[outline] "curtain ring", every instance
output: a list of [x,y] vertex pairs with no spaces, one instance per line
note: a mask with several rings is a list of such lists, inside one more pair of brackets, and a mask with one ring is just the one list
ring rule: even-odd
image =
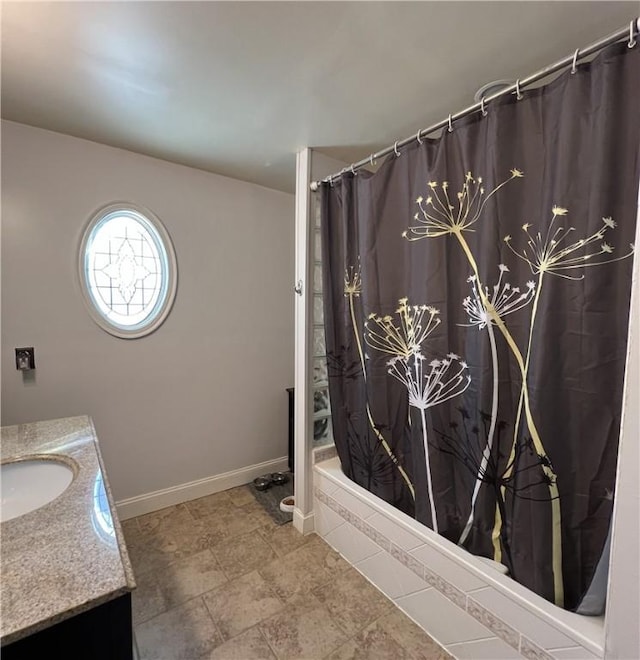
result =
[[370,157],[370,164],[372,167],[375,166],[374,158],[374,154],[371,154]]
[[357,176],[357,174],[355,170],[354,169],[354,164],[352,164],[350,168],[350,170],[353,176]]
[[398,143],[398,141],[396,141],[394,145],[394,150],[396,157],[399,157],[401,154],[401,152],[399,152],[397,147]]
[[419,145],[422,145],[424,141],[420,139],[421,130],[419,130],[416,135],[416,139]]
[[332,176],[330,176],[329,175],[328,180],[330,187],[334,187],[333,180]]
[[487,116],[488,112],[485,109],[485,100],[484,95],[481,99],[481,112],[482,116]]
[[575,50],[572,63],[571,74],[575,74],[577,71],[577,61],[579,53],[579,48]]
[[523,97],[520,90],[520,82],[518,78],[516,81],[516,92],[517,100],[521,100]]
[[635,19],[630,22],[629,37],[628,48],[632,48],[636,45],[636,41],[634,37],[634,25],[637,21]]
[[452,116],[450,113],[448,116],[448,132],[453,132],[452,123]]

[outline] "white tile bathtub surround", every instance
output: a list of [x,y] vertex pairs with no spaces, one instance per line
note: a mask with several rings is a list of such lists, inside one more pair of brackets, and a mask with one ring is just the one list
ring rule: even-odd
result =
[[[594,617],[582,617],[556,608],[512,580],[480,565],[474,566],[470,555],[385,503],[350,481],[342,474],[338,460],[334,459],[315,467],[315,500],[320,510],[330,511],[345,521],[345,529],[335,530],[327,539],[320,524],[316,531],[341,552],[344,547],[346,558],[430,634],[444,645],[476,641],[479,628],[484,631],[485,648],[491,648],[489,642],[505,644],[529,658],[554,658],[562,658],[565,653],[583,653],[585,659],[602,657],[602,620]],[[457,618],[462,638],[447,642],[436,634],[434,627],[441,629],[425,614],[420,618],[419,611],[431,613],[427,601],[447,602],[449,610],[465,615]],[[354,509],[353,498],[366,499],[366,512],[374,509],[374,514],[363,519],[342,504],[348,502]],[[365,543],[367,558],[353,559],[364,551],[356,549],[351,536]],[[470,657],[471,649],[460,647],[461,657]],[[392,574],[399,573],[398,586],[394,588]],[[325,486],[332,489],[332,496],[322,491]],[[340,491],[347,491],[350,497],[341,496]],[[554,611],[550,613],[543,609],[545,605]],[[380,547],[375,552],[372,543]],[[416,604],[425,599],[421,607]]]
[[336,491],[339,489],[339,486],[324,476],[320,474],[314,474],[314,482],[315,488],[328,495],[332,495]]
[[440,576],[461,590],[465,592],[487,586],[487,582],[481,579],[446,556],[442,554],[439,550],[431,546],[425,544],[411,551],[412,555],[426,566],[434,573]]
[[381,549],[378,553],[355,564],[355,568],[366,577],[389,598],[393,600],[425,589],[424,580]]
[[362,519],[367,519],[375,514],[375,510],[362,501],[362,500],[345,490],[339,488],[334,491],[333,496],[336,501],[343,506],[350,512]]
[[337,451],[335,445],[331,445],[317,448],[313,450],[313,463],[319,463],[333,458],[337,456]]
[[449,645],[448,649],[451,654],[459,660],[518,660],[522,658],[519,652],[501,640],[496,638]]
[[429,588],[408,596],[399,597],[396,602],[403,611],[437,641],[447,648],[451,644],[490,638],[495,637],[487,628],[449,600],[434,588]]
[[425,566],[425,580],[462,609],[466,609],[467,597],[465,593],[439,576],[433,573]]
[[582,647],[577,647],[573,647],[564,649],[554,649],[548,652],[557,660],[597,660],[598,656],[591,653]]
[[518,605],[513,600],[491,588],[476,592],[472,595],[472,599],[504,620],[509,619],[512,625],[524,635],[531,639],[535,639],[537,644],[546,649],[559,648],[568,648],[575,645],[574,641],[530,612]]
[[395,543],[391,542],[390,551],[391,556],[393,557],[406,567],[424,580],[425,570],[424,565],[401,548],[396,545]]
[[467,612],[486,627],[490,629],[497,637],[501,639],[514,648],[519,648],[520,642],[520,633],[502,620],[494,615],[494,613],[486,609],[469,596],[467,599]]
[[375,512],[367,522],[388,538],[393,537],[393,542],[402,549],[408,551],[412,550],[424,544],[424,541],[415,535],[402,528],[399,527],[385,516]]
[[[367,524],[367,525],[371,530],[371,538],[381,547],[388,553],[392,552],[391,551],[391,543],[389,539],[382,533],[371,525]],[[367,533],[366,528],[363,532]]]
[[[368,578],[441,644],[489,638],[493,635],[487,628],[465,612],[466,595],[450,583],[426,569],[416,558],[398,546],[372,527],[368,522],[358,518],[333,498],[316,487],[315,493],[320,525],[316,531],[331,545]],[[332,531],[323,535],[323,526],[333,513],[346,521],[339,526],[333,517]],[[390,581],[394,570],[406,586],[395,589]],[[431,606],[437,606],[440,610],[438,614],[431,613]],[[425,616],[430,621],[429,627],[425,627]],[[425,571],[429,577],[429,581],[425,581]]]
[[526,637],[522,634],[520,645],[520,652],[522,656],[530,660],[554,660],[553,656]]
[[314,508],[315,518],[315,530],[320,536],[324,537],[335,529],[341,525],[347,524],[340,516],[329,508],[329,507],[317,500],[316,500]]
[[324,537],[327,542],[334,548],[350,563],[354,565],[360,561],[381,552],[379,546],[352,525],[340,525]]

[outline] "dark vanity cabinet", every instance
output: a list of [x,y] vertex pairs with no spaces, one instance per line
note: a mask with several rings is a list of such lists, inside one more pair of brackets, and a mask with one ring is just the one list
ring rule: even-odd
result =
[[131,592],[123,595],[3,647],[0,651],[1,660],[44,660],[50,658],[65,660],[134,660],[131,606]]

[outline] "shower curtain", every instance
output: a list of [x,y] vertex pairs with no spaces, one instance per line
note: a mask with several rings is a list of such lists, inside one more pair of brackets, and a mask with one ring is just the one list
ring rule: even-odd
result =
[[415,141],[388,159],[376,173],[348,173],[321,188],[326,343],[335,442],[345,475],[471,553],[503,562],[514,579],[561,607],[595,615],[603,610],[606,558],[614,494],[640,166],[640,48],[619,44],[602,51],[595,60],[565,73],[546,86],[493,102],[433,140]]

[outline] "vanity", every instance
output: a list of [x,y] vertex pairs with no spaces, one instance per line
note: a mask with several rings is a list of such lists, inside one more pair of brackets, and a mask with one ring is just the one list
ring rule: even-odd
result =
[[135,587],[133,572],[107,480],[93,423],[89,417],[83,416],[5,427],[1,429],[2,497],[0,597],[1,601],[0,638],[2,660],[42,658],[50,656],[99,660],[130,660],[133,656],[133,639],[131,617],[131,592]]

